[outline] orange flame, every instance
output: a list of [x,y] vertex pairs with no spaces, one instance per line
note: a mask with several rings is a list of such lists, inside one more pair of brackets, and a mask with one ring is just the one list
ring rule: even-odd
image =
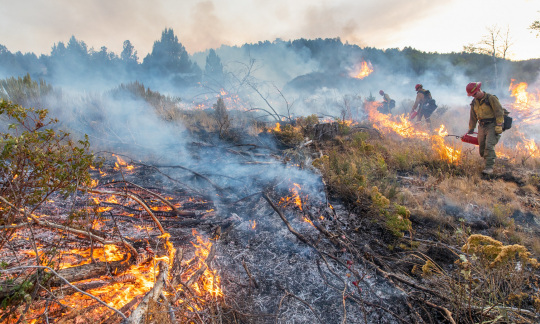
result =
[[302,188],[299,184],[295,183],[293,183],[293,187],[288,190],[292,193],[292,196],[286,197],[281,198],[279,203],[280,205],[284,205],[288,203],[289,201],[293,201],[299,208],[301,211],[302,209],[302,201],[299,195],[298,190]]
[[[529,93],[527,90],[529,85],[525,82],[514,83],[513,79],[509,87],[509,91],[511,92],[511,96],[515,98],[515,100],[511,107],[512,112],[515,112],[519,120],[519,124],[524,125],[531,125],[536,123],[540,118],[540,95],[540,91],[536,89],[535,93]],[[517,144],[515,147],[518,153],[526,155],[528,157],[533,157],[535,158],[540,157],[540,153],[537,145],[534,140],[525,138],[525,135],[518,132],[517,134],[521,136],[522,142]],[[500,154],[498,150],[496,154]]]
[[198,259],[197,268],[193,272],[187,271],[190,276],[204,265],[206,269],[202,275],[198,282],[193,283],[192,288],[200,295],[204,295],[205,292],[214,297],[222,297],[223,293],[220,285],[221,279],[217,274],[217,270],[209,270],[206,260],[210,252],[212,245],[210,241],[202,238],[194,228],[191,233],[196,237],[197,243],[191,242],[196,249],[195,254]]
[[361,66],[355,66],[355,67],[351,76],[358,79],[362,79],[366,77],[372,73],[374,71],[370,62],[362,61],[360,65]]
[[432,136],[432,147],[434,151],[438,153],[441,160],[444,160],[450,163],[457,163],[461,155],[461,150],[454,148],[456,147],[451,147],[446,144],[444,140],[448,133],[444,125],[441,125],[439,129],[437,134]]
[[369,120],[373,123],[373,127],[384,133],[394,132],[403,137],[412,138],[429,139],[430,135],[426,132],[418,130],[415,128],[413,123],[404,115],[396,116],[397,120],[393,120],[392,116],[380,113],[377,109],[379,103],[374,101],[365,103],[365,108],[367,111]]
[[431,135],[427,132],[416,129],[415,125],[404,114],[399,116],[392,116],[380,113],[377,109],[378,103],[376,102],[366,102],[365,107],[368,113],[368,116],[374,127],[384,133],[393,132],[405,138],[416,138],[424,140],[431,140],[432,144],[432,148],[439,156],[443,160],[453,163],[457,163],[461,155],[461,150],[454,147],[451,147],[445,143],[445,139],[448,134],[444,125],[441,125],[434,135]]
[[112,154],[115,158],[116,156],[117,161],[115,164],[115,170],[119,170],[121,168],[119,167],[124,167],[129,171],[133,170],[134,168],[134,166],[129,164],[123,160],[120,156],[113,154]]

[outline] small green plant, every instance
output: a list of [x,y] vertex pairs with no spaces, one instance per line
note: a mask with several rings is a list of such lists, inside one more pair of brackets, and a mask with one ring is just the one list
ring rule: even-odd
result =
[[380,193],[377,187],[372,187],[371,192],[371,197],[372,203],[375,208],[379,210],[380,215],[384,218],[386,227],[394,236],[399,237],[403,237],[403,232],[406,231],[411,232],[412,228],[412,224],[410,220],[410,211],[406,207],[396,204],[394,204],[390,209],[390,203],[389,199],[385,197],[382,193]]
[[505,227],[509,227],[514,226],[514,220],[510,217],[514,211],[512,207],[508,205],[495,204],[493,207],[493,217],[496,224],[497,225]]

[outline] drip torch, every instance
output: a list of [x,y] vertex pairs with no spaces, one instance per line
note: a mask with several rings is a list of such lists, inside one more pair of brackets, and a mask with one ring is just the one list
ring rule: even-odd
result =
[[446,135],[458,138],[463,142],[475,145],[479,145],[477,134],[479,133],[475,132],[472,134],[470,134],[466,133],[466,134],[461,136],[455,135]]

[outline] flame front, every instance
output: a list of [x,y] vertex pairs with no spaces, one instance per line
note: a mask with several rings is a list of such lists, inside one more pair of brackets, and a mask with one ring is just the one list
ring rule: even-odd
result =
[[397,116],[393,116],[381,113],[377,110],[379,103],[377,102],[366,102],[365,107],[367,111],[369,119],[373,124],[373,127],[384,133],[393,132],[404,138],[415,138],[423,140],[431,140],[433,149],[439,156],[443,160],[453,163],[457,163],[461,155],[461,150],[446,144],[445,139],[448,134],[444,125],[441,125],[439,129],[435,131],[435,134],[431,135],[427,132],[416,128],[414,123],[404,114]]
[[[511,104],[511,112],[519,123],[519,125],[525,128],[530,126],[534,126],[540,119],[540,91],[536,90],[534,94],[527,91],[529,85],[525,82],[514,83],[516,80],[512,80],[509,89],[511,96],[515,98],[515,102]],[[517,153],[516,155],[522,155],[526,157],[531,157],[536,158],[540,157],[538,146],[533,139],[528,139],[525,134],[519,131],[517,127],[514,135],[518,136],[520,141],[514,146]],[[500,150],[496,150],[498,155]]]

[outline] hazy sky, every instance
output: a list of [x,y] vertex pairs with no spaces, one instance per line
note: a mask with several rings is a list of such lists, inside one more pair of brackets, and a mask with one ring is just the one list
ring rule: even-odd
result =
[[513,44],[510,48],[511,58],[517,60],[540,57],[540,40],[528,27],[536,20],[540,20],[540,0],[304,0],[153,0],[94,0],[84,1],[62,0],[0,0],[2,15],[0,22],[0,43],[13,52],[33,52],[37,54],[50,54],[52,46],[60,41],[66,43],[72,35],[97,51],[103,46],[119,55],[125,40],[131,40],[141,60],[150,52],[154,41],[160,39],[162,30],[171,27],[189,53],[226,45],[238,45],[279,38],[284,40],[340,37],[344,42],[383,49],[410,46],[423,51],[444,53],[461,51],[464,45],[480,41],[487,32],[488,27],[496,25],[505,30],[508,26]]

